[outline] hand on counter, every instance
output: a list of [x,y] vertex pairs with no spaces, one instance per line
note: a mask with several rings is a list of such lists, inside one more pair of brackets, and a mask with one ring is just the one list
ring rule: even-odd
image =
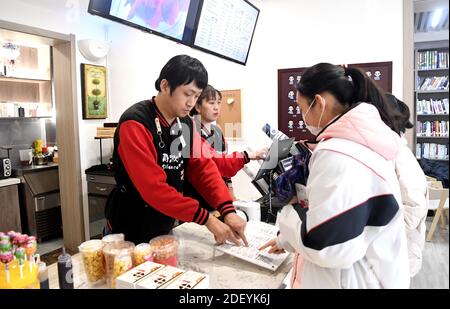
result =
[[259,248],[260,252],[261,251],[267,248],[267,247],[271,247],[268,253],[281,254],[285,252],[285,250],[277,246],[276,239],[277,238],[274,238]]
[[235,234],[232,230],[228,225],[223,223],[215,217],[214,216],[210,214],[207,223],[206,221],[206,226],[211,233],[213,233],[216,243],[221,244],[225,243],[226,240],[230,241],[235,244],[239,246],[240,244],[239,238],[235,236]]
[[235,213],[230,213],[225,216],[224,221],[231,229],[237,238],[239,238],[243,240],[245,246],[249,246],[245,235],[245,231],[246,221],[239,216]]

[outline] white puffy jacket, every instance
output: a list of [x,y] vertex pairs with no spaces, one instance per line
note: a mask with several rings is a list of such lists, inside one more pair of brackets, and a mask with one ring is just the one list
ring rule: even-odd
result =
[[403,136],[402,141],[402,145],[395,161],[395,169],[400,185],[406,229],[407,243],[411,277],[415,276],[421,268],[422,262],[422,253],[425,242],[425,235],[426,229],[425,222],[427,214],[427,196],[428,192],[426,179],[423,171],[412,152],[407,146],[407,141]]
[[284,207],[278,217],[280,232],[277,238],[277,245],[298,255],[294,272],[294,286],[304,288],[408,288],[410,283],[407,247],[404,218],[401,210],[402,200],[394,163],[400,147],[400,138],[382,122],[378,112],[373,105],[362,103],[332,122],[318,137],[319,143],[314,150],[310,162],[310,173],[306,187],[299,191],[299,200],[306,199],[308,204]]

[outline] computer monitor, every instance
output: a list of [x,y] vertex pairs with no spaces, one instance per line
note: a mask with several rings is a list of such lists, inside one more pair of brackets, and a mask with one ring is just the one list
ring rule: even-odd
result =
[[269,152],[261,166],[257,174],[254,179],[254,182],[264,177],[270,173],[274,169],[278,166],[278,162],[283,159],[289,156],[290,151],[295,139],[290,137],[289,139],[279,140],[274,140],[270,148]]

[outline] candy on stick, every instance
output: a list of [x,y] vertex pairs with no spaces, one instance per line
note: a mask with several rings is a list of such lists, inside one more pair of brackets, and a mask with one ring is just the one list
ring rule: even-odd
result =
[[17,233],[13,231],[9,231],[7,234],[10,238],[11,240],[15,238],[14,237],[18,234],[19,234],[21,233]]
[[0,240],[0,251],[4,251],[3,252],[7,251],[11,251],[12,247],[11,243],[9,239],[9,236],[7,240],[6,238]]
[[17,247],[14,254],[19,261],[20,275],[22,279],[23,277],[23,263],[26,252],[26,249],[22,247]]
[[37,250],[37,245],[35,239],[31,239],[31,241],[29,236],[29,240],[27,244],[26,245],[26,253],[28,257],[29,265],[30,272],[32,272],[32,268],[35,263],[33,257]]
[[11,251],[4,251],[0,252],[0,261],[5,264],[6,280],[8,284],[10,281],[9,264],[13,259],[13,255]]

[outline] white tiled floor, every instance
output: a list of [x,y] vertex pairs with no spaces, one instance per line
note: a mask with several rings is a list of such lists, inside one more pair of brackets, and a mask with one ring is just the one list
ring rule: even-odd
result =
[[[418,274],[411,280],[411,289],[449,289],[449,234],[448,221],[446,227],[442,227],[440,221],[435,231],[433,238],[431,242],[426,242],[423,254],[423,259],[422,268]],[[432,218],[428,216],[427,221],[427,233],[430,226]]]

